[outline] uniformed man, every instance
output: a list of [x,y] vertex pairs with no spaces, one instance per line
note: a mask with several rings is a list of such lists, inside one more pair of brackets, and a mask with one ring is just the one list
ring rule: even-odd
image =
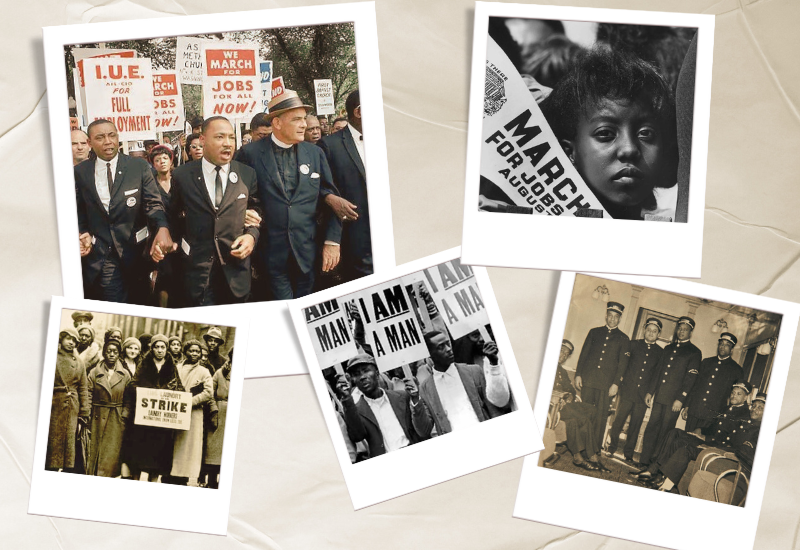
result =
[[656,342],[663,326],[661,321],[654,317],[646,319],[643,339],[632,341],[630,347],[630,358],[627,369],[623,378],[618,381],[622,388],[619,394],[615,419],[610,432],[610,443],[606,452],[606,456],[613,456],[617,449],[619,441],[619,436],[627,418],[630,414],[630,421],[626,436],[624,454],[626,462],[634,465],[633,456],[640,429],[648,406],[645,400],[656,367],[661,357],[663,350]]
[[602,446],[610,401],[618,392],[618,384],[627,368],[630,354],[630,339],[618,327],[624,308],[619,302],[608,302],[606,312],[606,325],[589,330],[578,360],[574,385],[581,394],[582,401],[594,405],[597,411],[594,416],[593,427],[596,446],[599,450]]
[[647,405],[653,407],[644,435],[640,463],[649,464],[658,443],[675,425],[688,395],[695,383],[702,357],[700,350],[690,341],[695,322],[692,318],[685,316],[679,318],[672,343],[665,347],[652,380],[646,398]]
[[727,331],[720,335],[718,342],[717,356],[704,359],[701,363],[698,376],[694,386],[688,397],[687,404],[682,411],[682,416],[686,421],[686,432],[700,430],[707,434],[713,424],[715,416],[724,409],[726,400],[730,393],[735,381],[743,377],[742,367],[731,358],[731,353],[737,342],[736,337]]
[[574,346],[568,339],[563,339],[558,362],[554,390],[560,392],[569,392],[573,394],[577,393],[567,372],[563,365],[573,352],[574,350]]

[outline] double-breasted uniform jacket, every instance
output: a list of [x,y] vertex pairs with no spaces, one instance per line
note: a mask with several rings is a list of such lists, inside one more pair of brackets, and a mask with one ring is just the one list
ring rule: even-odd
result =
[[750,418],[748,407],[744,404],[733,408],[729,407],[723,415],[716,421],[707,444],[725,449],[728,448],[734,452],[748,471],[751,470],[761,424],[761,420],[754,420]]
[[125,398],[126,389],[131,379],[130,372],[117,360],[110,381],[108,372],[102,363],[92,370],[88,377],[88,383],[92,406],[91,427],[91,441],[88,461],[86,465],[86,474],[104,477],[115,477],[120,474],[121,464],[121,450],[130,412],[130,400]]
[[357,206],[358,220],[343,223],[341,244],[343,261],[359,275],[367,275],[373,272],[369,206],[368,202],[365,167],[358,152],[353,136],[349,129],[345,129],[330,135],[322,139],[318,144],[324,152],[331,169],[334,182],[341,196]]
[[703,419],[710,419],[714,417],[725,408],[725,403],[731,392],[733,383],[738,379],[742,378],[743,374],[741,366],[730,357],[724,359],[714,356],[703,360],[700,365],[699,372],[692,390],[689,394],[686,404],[688,408],[688,414]]
[[621,383],[620,390],[621,399],[643,404],[657,366],[663,352],[662,348],[657,343],[649,344],[643,339],[630,342],[630,357],[627,369],[622,380],[617,383]]
[[606,391],[614,384],[618,384],[622,380],[628,366],[630,353],[630,338],[617,328],[610,329],[606,326],[592,328],[587,335],[578,360],[575,376],[580,376],[583,387]]
[[[343,415],[350,439],[354,442],[365,440],[368,444],[371,458],[386,453],[384,441],[377,419],[364,398],[354,403],[353,396],[349,396],[341,401],[343,408]],[[383,390],[387,397],[405,435],[409,441],[409,445],[417,443],[430,437],[430,433],[433,426],[431,415],[421,398],[415,406],[411,404],[410,397],[407,393],[390,390]]]
[[[215,208],[206,187],[202,169],[202,159],[179,166],[173,174],[172,196],[170,202],[170,219],[181,219],[180,229],[172,236],[184,261],[183,266],[186,291],[192,303],[200,302],[208,283],[215,256],[224,273],[232,294],[238,298],[244,298],[250,291],[251,278],[250,267],[251,263],[250,256],[242,260],[231,256],[231,246],[236,238],[244,234],[251,234],[258,244],[260,233],[258,227],[245,227],[245,213],[248,208],[260,211],[255,171],[250,167],[235,161],[230,162],[228,180],[219,209]],[[185,240],[189,251],[187,255],[181,239]]]
[[84,288],[89,288],[98,276],[105,260],[111,250],[116,249],[123,269],[129,269],[138,262],[148,241],[142,230],[149,225],[156,228],[168,227],[167,217],[162,204],[161,196],[150,166],[146,161],[119,153],[113,185],[110,191],[109,213],[105,211],[97,191],[95,179],[95,160],[89,159],[74,167],[79,233],[91,233],[95,240],[90,253],[82,259]]
[[[258,248],[260,260],[267,270],[285,274],[290,253],[294,255],[298,265],[305,274],[314,268],[316,252],[316,226],[315,217],[320,200],[330,193],[339,194],[334,185],[330,168],[321,149],[309,143],[301,142],[295,145],[298,168],[297,184],[291,196],[287,192],[280,177],[271,138],[266,138],[247,145],[237,153],[237,160],[255,169],[258,183],[258,192],[263,208],[263,233]],[[340,244],[342,227],[337,216],[328,216],[325,239]]]
[[[486,385],[483,369],[476,365],[454,363],[469,400],[477,417],[480,422],[487,420],[490,416],[485,404],[487,402]],[[419,390],[420,396],[425,402],[432,416],[438,434],[448,433],[453,430],[440,399],[433,374],[421,382]]]
[[667,345],[664,349],[647,392],[653,396],[653,403],[671,406],[676,399],[685,405],[689,393],[694,385],[698,372],[702,355],[700,350],[689,340],[682,342],[675,342]]

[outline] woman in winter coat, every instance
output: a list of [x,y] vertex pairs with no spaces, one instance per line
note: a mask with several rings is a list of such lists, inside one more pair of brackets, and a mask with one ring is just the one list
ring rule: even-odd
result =
[[[132,424],[125,443],[124,461],[129,466],[133,479],[139,479],[142,472],[147,472],[149,481],[156,481],[161,474],[167,482],[172,463],[174,436],[175,430],[165,428]],[[129,386],[129,399],[135,403],[136,387],[166,389],[176,391],[185,391],[176,368],[167,352],[168,338],[160,333],[151,338],[151,350],[143,359],[137,373]],[[131,408],[133,414],[136,408]]]
[[231,349],[230,358],[220,370],[216,371],[212,378],[213,386],[213,397],[217,404],[218,412],[216,425],[212,424],[207,425],[208,432],[206,441],[205,462],[208,473],[208,488],[218,488],[218,477],[220,470],[229,392],[232,355],[233,349]]
[[129,337],[122,342],[121,363],[128,371],[132,379],[133,378],[142,359],[141,350],[141,343],[136,337]]
[[192,410],[189,430],[179,432],[175,437],[173,461],[171,474],[174,483],[183,485],[187,484],[190,478],[199,478],[203,455],[203,445],[204,423],[203,409],[206,403],[212,399],[213,391],[213,383],[209,371],[204,367],[200,366],[201,350],[201,343],[197,340],[193,339],[186,342],[184,346],[185,361],[179,370],[182,382],[187,391],[192,392]]
[[91,371],[88,377],[88,384],[92,407],[91,430],[91,441],[86,469],[86,474],[107,477],[115,477],[120,475],[121,465],[120,455],[131,403],[124,401],[125,391],[132,377],[119,360],[121,345],[115,338],[105,341],[103,348],[103,361]]
[[79,326],[77,330],[80,338],[79,343],[76,349],[84,365],[87,375],[102,359],[102,351],[99,344],[95,340],[95,329],[87,324]]
[[79,341],[78,332],[70,326],[59,333],[59,341],[46,453],[46,469],[71,471],[75,466],[76,436],[79,420],[84,428],[87,424],[90,413],[90,406],[85,368],[75,349]]

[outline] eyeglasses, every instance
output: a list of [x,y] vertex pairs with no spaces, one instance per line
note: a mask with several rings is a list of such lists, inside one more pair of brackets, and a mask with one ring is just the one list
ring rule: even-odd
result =
[[190,149],[195,150],[201,150],[204,148],[200,145],[192,145],[191,144]]

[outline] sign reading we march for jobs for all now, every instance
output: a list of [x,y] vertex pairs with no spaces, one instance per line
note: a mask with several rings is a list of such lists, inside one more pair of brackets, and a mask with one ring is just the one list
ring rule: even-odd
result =
[[136,402],[134,424],[180,430],[190,430],[192,404],[192,392],[183,392],[163,389],[136,387]]
[[257,46],[217,42],[205,42],[200,45],[205,65],[203,83],[203,113],[205,118],[221,115],[233,120],[242,119],[250,119],[256,113],[261,111],[262,101],[260,65]]
[[306,321],[313,346],[321,367],[326,368],[347,360],[357,355],[358,351],[349,323],[347,312],[339,300],[335,299],[315,305],[304,310]]

